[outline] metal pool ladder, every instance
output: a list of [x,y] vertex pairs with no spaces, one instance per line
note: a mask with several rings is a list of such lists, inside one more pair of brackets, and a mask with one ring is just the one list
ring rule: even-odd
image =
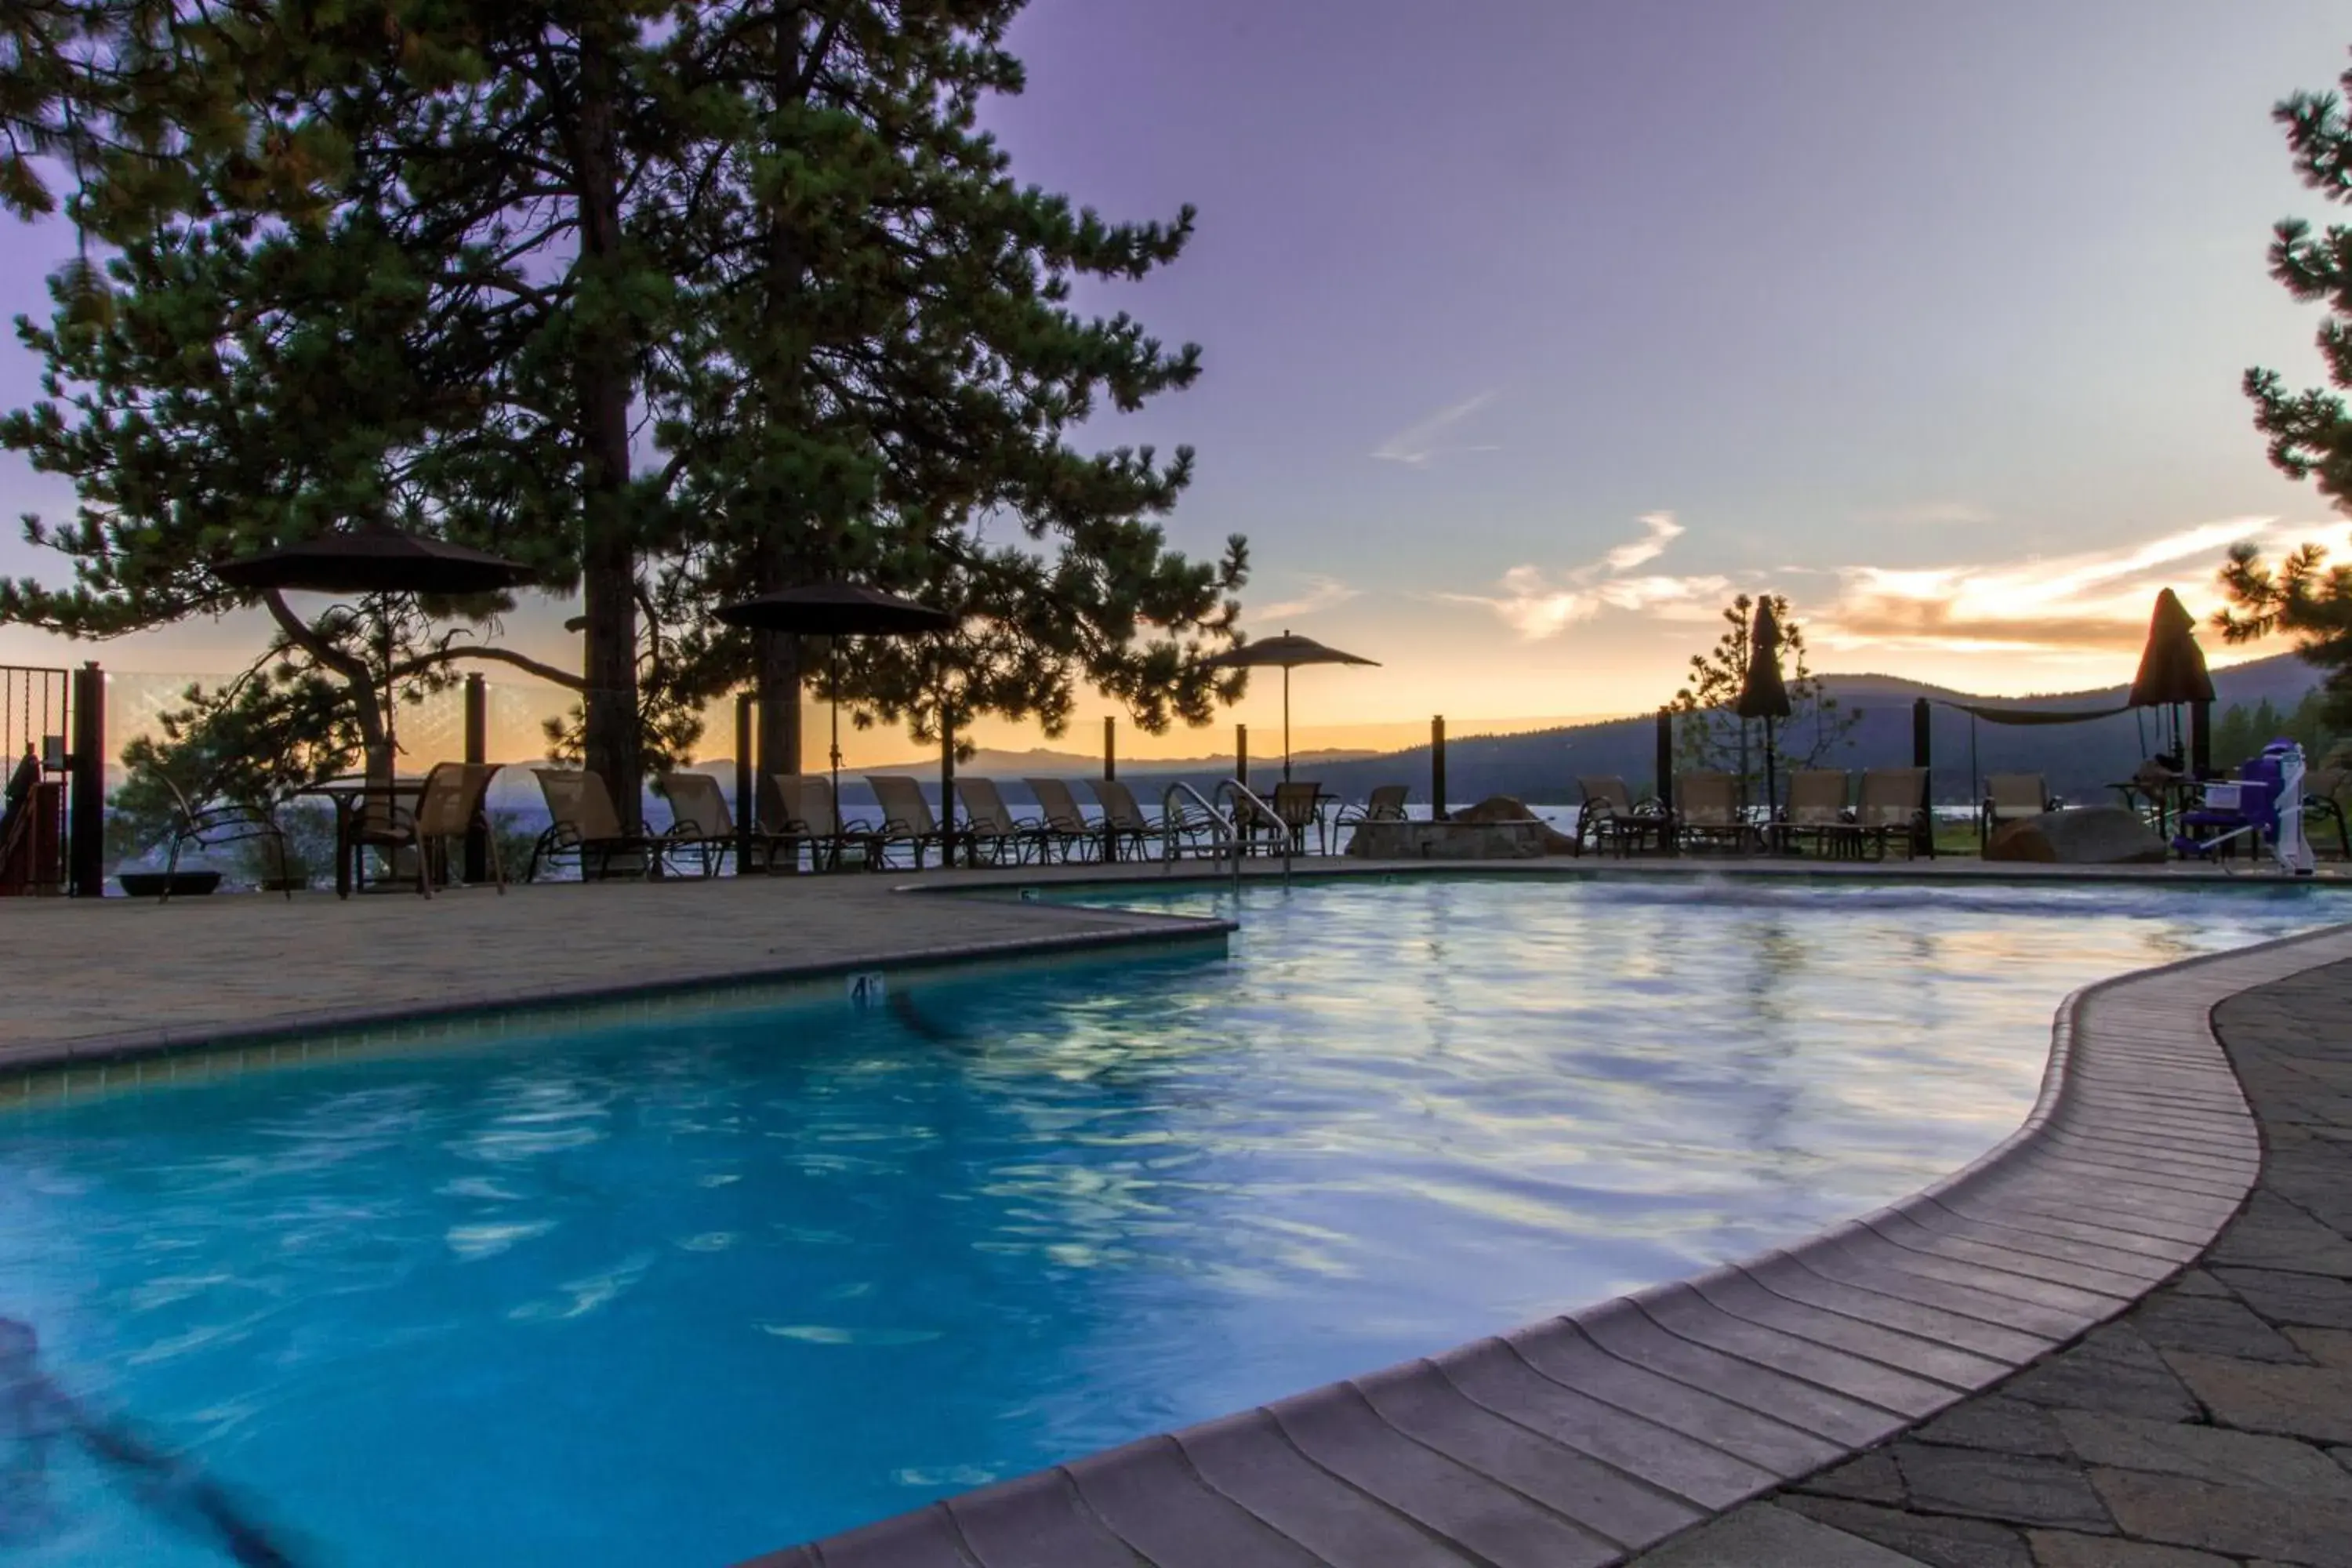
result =
[[[1221,852],[1232,855],[1234,887],[1238,894],[1248,841],[1238,822],[1238,812],[1223,809],[1183,781],[1174,781],[1164,791],[1162,800],[1163,870],[1172,868],[1180,854],[1177,836],[1177,808],[1183,800],[1189,800],[1201,809]],[[1237,807],[1244,802],[1266,821],[1276,826],[1279,840],[1285,889],[1290,886],[1293,850],[1290,832],[1270,805],[1239,781],[1227,778],[1217,785],[1215,795],[1221,800],[1231,795]]]

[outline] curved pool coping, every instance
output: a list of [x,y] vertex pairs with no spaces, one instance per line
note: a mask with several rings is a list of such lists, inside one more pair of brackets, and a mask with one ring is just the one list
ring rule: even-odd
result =
[[2238,993],[2352,956],[2352,927],[2340,927],[2100,981],[2064,999],[2037,1103],[2016,1132],[1968,1165],[1904,1199],[1789,1247],[1207,1423],[1142,1440],[756,1560],[757,1568],[1013,1568],[1016,1564],[1317,1568],[1601,1568],[1914,1426],[2114,1319],[2196,1260],[2243,1204],[2262,1165],[2261,1131],[2210,1021],[2213,1007]]

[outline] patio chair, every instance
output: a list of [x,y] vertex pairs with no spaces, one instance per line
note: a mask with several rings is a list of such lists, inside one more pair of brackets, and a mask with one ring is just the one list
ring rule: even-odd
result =
[[412,808],[390,792],[363,795],[351,822],[350,839],[352,847],[374,847],[393,853],[406,847],[414,852],[417,892],[431,899],[436,849],[445,849],[447,839],[465,837],[478,824],[485,830],[494,883],[502,897],[505,884],[497,841],[486,811],[487,790],[501,764],[442,763],[429,770]]
[[1104,810],[1104,826],[1113,844],[1131,844],[1138,855],[1146,854],[1146,840],[1152,837],[1169,837],[1172,832],[1189,840],[1197,840],[1199,824],[1181,816],[1174,823],[1153,823],[1143,812],[1129,785],[1124,781],[1089,779],[1087,784]]
[[1276,784],[1271,803],[1281,830],[1287,838],[1292,854],[1305,853],[1305,837],[1310,826],[1316,832],[1318,855],[1328,853],[1328,830],[1323,816],[1324,794],[1318,782],[1297,781]]
[[1650,842],[1662,848],[1670,817],[1661,804],[1654,800],[1636,803],[1624,779],[1614,774],[1578,777],[1580,802],[1575,833],[1576,851],[1580,856],[1588,843],[1597,850],[1605,845],[1613,845],[1622,855]]
[[635,875],[650,878],[663,868],[661,838],[624,825],[601,775],[588,771],[540,768],[532,770],[552,820],[535,843],[526,870],[525,882],[534,881],[538,868],[569,856],[577,861],[583,881],[605,879],[616,860],[636,862]]
[[2043,776],[2037,773],[1998,773],[1986,776],[1984,797],[1979,807],[1979,845],[1987,844],[2004,825],[2058,808],[2060,803],[2047,795]]
[[775,796],[775,806],[763,815],[772,840],[791,845],[795,866],[800,843],[809,846],[812,870],[837,870],[849,852],[855,849],[860,866],[871,865],[877,858],[875,826],[862,819],[845,822],[840,816],[828,774],[770,774],[766,782]]
[[[653,786],[670,805],[674,820],[664,837],[666,850],[698,849],[706,877],[715,876],[728,855],[737,852],[747,839],[739,834],[725,792],[717,778],[701,772],[681,771],[659,774]],[[748,837],[750,865],[738,865],[738,875],[770,869],[781,845],[790,838],[755,828]]]
[[1742,810],[1738,777],[1723,771],[1701,771],[1675,775],[1673,830],[1678,843],[1714,844],[1742,853],[1754,846],[1758,833]]
[[1924,800],[1927,771],[1921,767],[1864,770],[1862,775],[1854,819],[1865,843],[1875,847],[1878,858],[1884,858],[1889,842],[1899,835],[1908,858],[1915,858],[1929,826]]
[[1402,821],[1407,820],[1406,803],[1410,787],[1403,784],[1382,784],[1372,789],[1363,804],[1343,803],[1338,807],[1331,823],[1331,837],[1336,841],[1343,829],[1351,829],[1366,823]]
[[272,813],[265,807],[228,802],[201,807],[167,775],[162,779],[171,795],[173,815],[163,889],[158,902],[169,901],[180,858],[188,846],[206,850],[236,841],[267,838],[275,845],[280,890],[290,902],[292,889],[285,837]]
[[995,782],[988,778],[958,776],[953,783],[967,820],[963,832],[968,837],[974,860],[985,846],[993,864],[1003,864],[1006,850],[1013,852],[1015,865],[1025,864],[1033,848],[1042,862],[1045,857],[1047,834],[1044,824],[1036,819],[1016,817],[1004,801]]
[[1057,778],[1033,777],[1024,781],[1037,800],[1043,831],[1042,847],[1049,851],[1057,846],[1066,864],[1075,852],[1082,856],[1101,846],[1107,837],[1104,829],[1088,822],[1078,805],[1067,781]]
[[1858,846],[1860,836],[1848,809],[1850,778],[1843,770],[1806,769],[1793,771],[1789,774],[1788,795],[1782,821],[1775,826],[1776,835],[1786,842],[1811,837],[1817,852],[1834,854]]
[[878,868],[886,861],[889,846],[901,843],[909,847],[914,854],[914,869],[922,869],[925,847],[935,844],[940,847],[943,866],[952,861],[948,834],[937,821],[915,778],[904,775],[866,775],[879,802],[882,820],[872,835],[873,852],[869,862]]

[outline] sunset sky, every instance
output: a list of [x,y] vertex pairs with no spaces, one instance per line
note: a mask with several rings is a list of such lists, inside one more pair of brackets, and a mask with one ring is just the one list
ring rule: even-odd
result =
[[[1731,593],[1769,587],[1790,596],[1825,669],[1894,672],[1985,692],[2080,688],[2126,679],[2158,586],[2210,608],[2213,569],[2231,540],[2347,542],[2344,523],[2268,468],[2237,382],[2253,363],[2316,383],[2316,315],[2266,278],[2263,250],[2274,218],[2329,214],[2294,180],[2269,107],[2291,89],[2331,85],[2352,42],[2352,13],[2309,0],[1991,0],[1939,8],[1858,0],[1648,0],[1637,6],[1574,0],[1035,0],[1013,32],[1031,89],[991,113],[1021,175],[1126,219],[1201,208],[1194,247],[1164,273],[1082,302],[1132,310],[1159,337],[1202,343],[1206,372],[1193,389],[1083,433],[1086,442],[1196,446],[1200,478],[1170,525],[1179,543],[1208,552],[1230,531],[1252,538],[1251,631],[1298,630],[1382,661],[1382,668],[1303,671],[1296,708],[1318,744],[1398,734],[1350,726],[1630,712],[1664,700]],[[0,659],[204,672],[236,668],[262,637],[242,618],[88,649],[0,627]],[[0,310],[40,310],[42,275],[70,251],[62,230],[11,228]],[[0,511],[67,513],[70,492],[0,457]],[[517,645],[572,663],[561,606],[541,604],[508,626]],[[31,355],[0,344],[0,403],[37,394]],[[1273,739],[1280,685],[1262,677],[1238,717]],[[0,573],[58,573],[12,535],[0,542]],[[1127,748],[1195,754],[1225,744],[1222,729]],[[1043,744],[1038,733],[995,727],[991,743]],[[1095,704],[1071,743],[1099,739]]]

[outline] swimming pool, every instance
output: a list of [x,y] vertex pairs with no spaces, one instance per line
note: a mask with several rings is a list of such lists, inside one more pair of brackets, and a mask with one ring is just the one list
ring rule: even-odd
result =
[[[273,1528],[337,1564],[728,1563],[1039,1465],[1370,1368],[1775,1244],[1906,1193],[1997,1142],[2032,1103],[2058,999],[2092,978],[2330,922],[2333,889],[1601,883],[1501,878],[1250,887],[1229,956],[1154,954],[969,978],[891,977],[909,1013],[853,1012],[843,996],[218,1079],[0,1120],[0,1310],[37,1322],[68,1387],[185,1449]],[[59,1458],[49,1480],[54,1520],[0,1547],[0,1564],[218,1563],[219,1554],[131,1504],[93,1464]],[[1089,891],[1086,900],[1232,914],[1228,891]]]

